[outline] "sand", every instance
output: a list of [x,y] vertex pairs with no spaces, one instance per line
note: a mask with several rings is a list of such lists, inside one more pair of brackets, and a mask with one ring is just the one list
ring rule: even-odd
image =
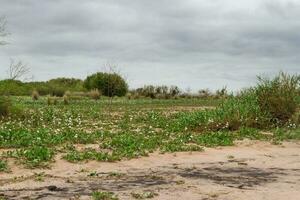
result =
[[267,142],[245,140],[238,142],[235,146],[229,147],[206,149],[202,152],[163,154],[155,153],[147,157],[113,163],[95,162],[73,164],[60,159],[61,155],[57,156],[56,161],[51,165],[51,169],[28,170],[9,163],[14,166],[11,173],[0,173],[0,194],[8,199],[91,199],[91,193],[96,190],[113,192],[118,195],[120,199],[134,199],[132,193],[141,195],[154,194],[152,199],[171,200],[265,200],[293,200],[300,199],[300,142],[286,142],[280,145],[273,145]]

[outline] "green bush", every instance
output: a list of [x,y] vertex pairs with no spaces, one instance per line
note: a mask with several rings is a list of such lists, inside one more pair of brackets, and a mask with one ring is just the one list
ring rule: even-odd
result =
[[262,112],[266,112],[270,114],[273,123],[277,123],[284,124],[288,122],[296,112],[298,105],[298,100],[297,102],[299,88],[300,78],[299,76],[284,74],[286,73],[281,73],[273,79],[268,79],[259,77],[259,81],[258,85],[255,89],[257,97],[258,103]]
[[116,96],[125,96],[128,90],[128,86],[126,82],[119,74],[115,73],[104,73],[101,72],[88,76],[84,82],[84,85],[86,89],[90,90],[94,89],[98,89],[103,95],[111,97]]

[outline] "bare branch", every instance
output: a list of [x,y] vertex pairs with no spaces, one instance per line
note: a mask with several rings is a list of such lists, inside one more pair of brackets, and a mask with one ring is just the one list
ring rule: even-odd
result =
[[16,62],[14,61],[16,60],[11,59],[11,61],[8,71],[9,79],[14,80],[19,79],[24,76],[28,74],[30,72],[30,68],[20,60]]
[[1,39],[8,35],[7,31],[6,33],[6,24],[7,22],[5,17],[0,17],[0,45],[3,45],[7,43]]

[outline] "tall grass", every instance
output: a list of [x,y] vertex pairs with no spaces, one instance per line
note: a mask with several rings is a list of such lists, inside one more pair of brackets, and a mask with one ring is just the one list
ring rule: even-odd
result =
[[298,114],[297,116],[297,109],[299,106],[299,101],[296,99],[299,98],[299,85],[300,81],[299,76],[293,76],[281,73],[273,79],[267,79],[259,78],[259,82],[257,86],[246,90],[236,97],[229,97],[214,110],[199,111],[191,113],[184,113],[174,120],[172,126],[171,125],[173,131],[180,131],[187,129],[203,132],[225,130],[234,131],[244,127],[256,128],[263,129],[277,127],[288,126],[288,122],[293,121],[294,125],[299,125],[300,119]]

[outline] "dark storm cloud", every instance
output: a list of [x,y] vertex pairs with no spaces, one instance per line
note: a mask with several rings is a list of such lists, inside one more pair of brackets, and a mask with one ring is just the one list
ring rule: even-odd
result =
[[281,70],[293,73],[300,72],[298,53],[300,49],[300,2],[295,0],[243,0],[239,1],[233,0],[152,0],[91,0],[87,1],[71,0],[52,0],[44,1],[28,0],[24,1],[12,0],[0,0],[0,15],[6,15],[8,22],[8,29],[12,34],[8,39],[11,44],[0,48],[0,77],[5,78],[5,67],[9,61],[9,57],[21,58],[30,63],[33,73],[38,80],[51,78],[57,76],[72,76],[84,78],[86,74],[101,69],[101,64],[107,61],[114,61],[120,65],[120,69],[128,78],[132,87],[140,86],[147,83],[168,84],[177,84],[184,88],[189,87],[194,89],[208,87],[214,89],[226,85],[230,88],[237,89],[254,83],[257,74],[271,75]]

